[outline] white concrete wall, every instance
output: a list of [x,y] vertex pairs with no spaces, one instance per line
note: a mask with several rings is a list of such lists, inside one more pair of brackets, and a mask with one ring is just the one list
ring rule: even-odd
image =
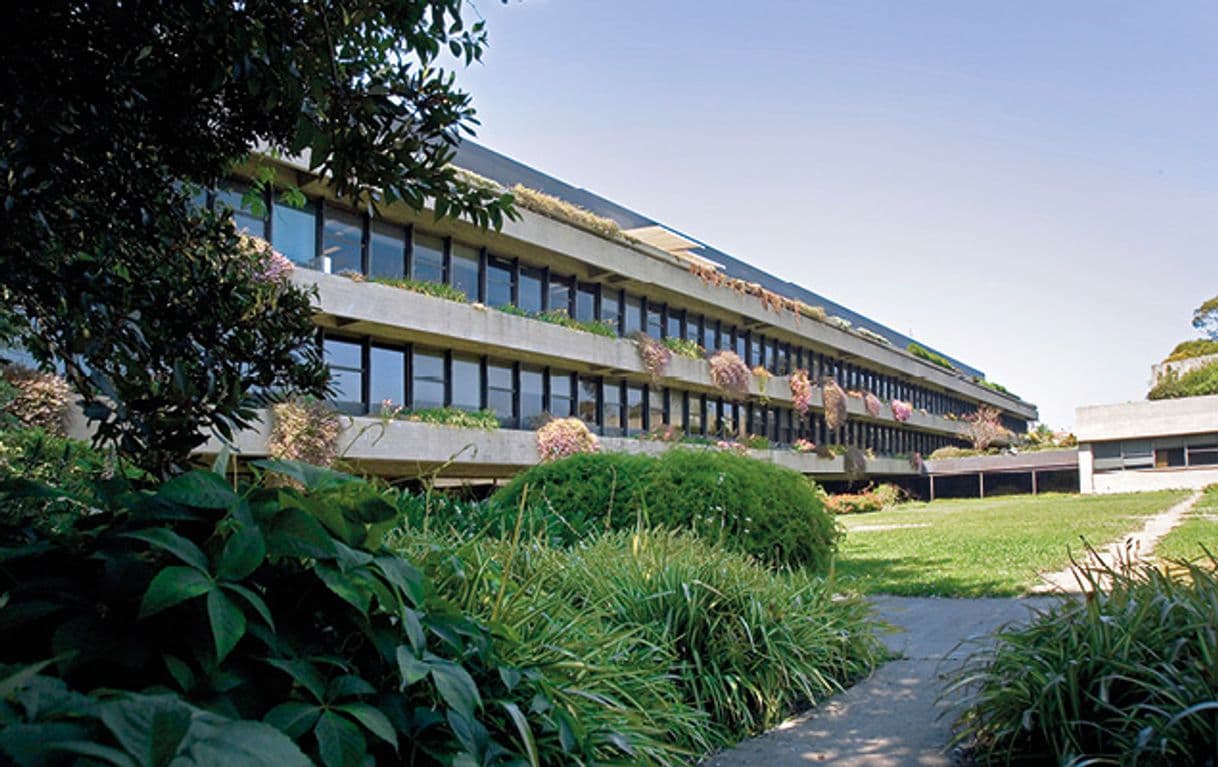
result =
[[[1111,493],[1141,492],[1171,489],[1199,489],[1211,484],[1218,483],[1218,467],[1208,468],[1132,470],[1092,473],[1090,483],[1081,486],[1084,493],[1106,494]],[[1080,462],[1080,480],[1084,479]]]
[[1090,442],[1159,437],[1218,432],[1218,395],[1167,400],[1130,402],[1117,404],[1080,407],[1076,409],[1075,433],[1080,443]]

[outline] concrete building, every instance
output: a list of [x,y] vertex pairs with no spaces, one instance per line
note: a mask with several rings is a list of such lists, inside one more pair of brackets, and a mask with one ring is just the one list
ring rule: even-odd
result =
[[[526,209],[496,233],[394,204],[374,218],[335,198],[326,184],[288,160],[260,158],[274,168],[278,188],[298,187],[309,199],[304,208],[281,204],[277,192],[267,191],[264,216],[241,208],[248,187],[235,179],[207,194],[207,203],[233,206],[240,226],[266,239],[300,266],[292,279],[317,286],[319,339],[333,370],[339,408],[353,419],[340,445],[347,458],[377,473],[406,476],[426,472],[473,478],[506,476],[538,460],[532,430],[549,415],[582,417],[611,450],[655,451],[667,445],[639,438],[667,429],[695,441],[712,441],[723,435],[764,435],[772,448],[753,453],[825,479],[844,476],[843,459],[790,451],[796,439],[868,449],[868,475],[897,477],[918,474],[911,456],[961,442],[962,418],[984,402],[999,408],[1005,425],[1020,432],[1037,416],[1035,405],[980,384],[982,372],[950,357],[955,369],[945,369],[904,351],[911,339],[792,283],[787,283],[651,219],[468,142],[454,164],[510,188],[517,183],[564,200],[614,223],[621,233],[599,231],[576,220]],[[756,377],[748,397],[734,401],[713,384],[705,361],[675,355],[660,379],[649,376],[632,338],[639,332],[658,339],[686,339],[712,352],[726,348],[773,374],[768,382]],[[851,393],[874,393],[883,403],[880,414],[869,414],[861,396],[849,398],[850,419],[838,435],[825,425],[819,387],[814,390],[810,414],[796,414],[785,376],[797,368],[807,370],[814,380],[832,377]],[[447,407],[494,412],[500,430],[484,432],[377,418],[385,402],[416,409]],[[376,281],[402,278],[448,286],[448,299]],[[242,435],[238,445],[246,456],[266,453],[265,429]],[[559,312],[602,332],[594,333],[538,319]],[[916,410],[905,423],[895,420],[889,402],[910,401]]]
[[1198,488],[1218,482],[1218,395],[1082,407],[1076,410],[1076,432],[1079,442],[1079,466],[1080,488],[1083,493],[1113,493],[1178,488]]

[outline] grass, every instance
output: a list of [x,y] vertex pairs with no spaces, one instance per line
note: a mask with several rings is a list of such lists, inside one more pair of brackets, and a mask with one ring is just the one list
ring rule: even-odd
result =
[[1218,556],[1218,485],[1208,489],[1190,511],[1181,524],[1170,532],[1159,542],[1154,551],[1155,556],[1161,560],[1196,559],[1205,556],[1202,544],[1212,553]]
[[1098,547],[1140,527],[1144,518],[1160,513],[1187,496],[1185,492],[1166,492],[1097,496],[1049,495],[1008,497],[988,499],[958,499],[904,505],[894,510],[838,519],[848,531],[838,557],[837,574],[841,585],[869,594],[964,597],[1021,595],[1038,583],[1037,573],[1064,569],[1070,565],[1069,553],[1081,549],[1081,538]]
[[531,312],[512,305],[494,307],[499,311],[516,316],[524,317],[576,330],[610,338],[618,338],[617,330],[611,324],[597,320],[587,321],[576,320],[561,310],[550,310],[542,312]]
[[955,370],[955,366],[945,357],[922,346],[914,341],[907,345],[906,350],[913,355],[945,369]]

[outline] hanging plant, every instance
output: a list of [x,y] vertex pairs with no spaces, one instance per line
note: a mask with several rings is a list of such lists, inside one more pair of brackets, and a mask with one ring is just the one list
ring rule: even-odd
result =
[[599,452],[600,448],[599,440],[581,419],[574,417],[567,417],[552,420],[543,425],[536,433],[536,442],[541,461],[546,462],[557,460],[578,454]]
[[802,415],[807,413],[810,406],[812,394],[812,387],[807,370],[797,369],[789,377],[788,382],[791,392],[793,404],[796,411]]
[[752,373],[757,377],[758,381],[759,389],[763,399],[765,399],[767,390],[768,383],[772,375],[765,367],[758,365],[752,369]]
[[337,441],[342,428],[339,414],[330,404],[320,400],[301,398],[278,403],[272,407],[273,424],[268,446],[268,453],[273,458],[303,462],[322,467],[330,467],[337,457]]
[[726,394],[735,398],[742,398],[749,393],[750,370],[735,352],[728,350],[722,350],[708,358],[709,373],[713,383]]
[[911,403],[897,399],[893,399],[890,404],[892,409],[894,418],[900,422],[904,422],[908,420],[912,414],[913,409]]
[[826,424],[830,430],[835,431],[839,429],[846,423],[848,415],[847,400],[846,394],[834,378],[825,378],[823,385],[823,395],[824,412]]
[[643,366],[653,380],[658,380],[664,373],[672,357],[672,352],[666,345],[642,333],[638,333],[635,337],[636,346]]
[[869,392],[864,396],[864,402],[866,410],[871,417],[877,417],[880,415],[882,404],[878,397]]

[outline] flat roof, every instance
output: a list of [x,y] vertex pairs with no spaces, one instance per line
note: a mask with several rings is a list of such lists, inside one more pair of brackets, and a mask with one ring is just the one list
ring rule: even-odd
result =
[[863,328],[886,338],[902,350],[911,343],[916,343],[947,358],[964,374],[985,378],[983,371],[966,364],[924,342],[912,338],[799,285],[781,279],[668,226],[584,189],[569,184],[467,139],[458,146],[454,162],[458,166],[510,187],[517,184],[554,196],[616,222],[624,230],[662,228],[678,239],[696,244],[698,248],[692,251],[694,255],[715,263],[729,276],[758,284],[771,291],[787,297],[800,300],[809,305],[823,307],[827,313],[848,320],[855,329]]
[[1218,395],[1077,407],[1074,432],[1080,442],[1104,441],[1218,432]]

